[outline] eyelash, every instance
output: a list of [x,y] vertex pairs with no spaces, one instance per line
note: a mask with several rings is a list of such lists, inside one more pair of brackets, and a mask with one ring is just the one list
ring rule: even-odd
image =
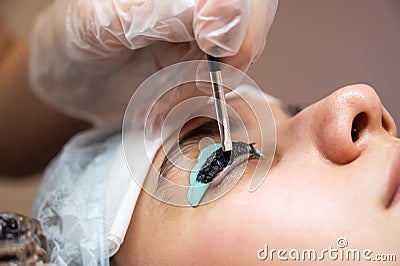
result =
[[228,157],[225,156],[227,155],[223,152],[221,147],[214,151],[206,160],[201,167],[203,168],[197,173],[197,182],[217,184],[221,182],[229,175],[232,170],[236,168],[243,163],[248,161],[254,157],[258,157],[262,156],[261,152],[256,149],[253,145],[238,141],[239,142],[233,142],[233,148]]
[[303,110],[304,109],[300,106],[302,105],[296,104],[289,104],[285,106],[287,107],[285,108],[284,108],[286,112],[290,117],[294,117],[295,116]]
[[[225,183],[230,181],[231,178],[233,178],[232,173],[233,170],[247,162],[251,161],[252,160],[259,159],[259,157],[252,155],[250,155],[247,160],[244,160],[239,163],[240,164],[234,165],[229,165],[221,172],[217,174],[217,175],[212,182],[215,182],[213,186],[210,187],[210,189],[215,190],[217,193],[218,191],[218,190],[222,188]],[[221,175],[225,175],[224,176],[221,181],[220,178],[221,180]]]
[[[198,147],[201,140],[204,136],[216,136],[219,134],[218,125],[216,121],[209,121],[194,129],[190,131],[180,138],[179,141],[172,146],[167,153],[159,169],[158,182],[157,186],[157,190],[165,184],[167,180],[172,181],[180,176],[178,173],[182,172],[181,167],[177,167],[177,163],[181,161],[182,154],[198,154],[199,150]],[[225,167],[228,168],[225,172],[226,177],[230,176],[230,172],[235,168],[229,167]],[[190,169],[194,166],[187,165],[183,168]],[[243,161],[245,161],[256,159],[253,156]],[[219,174],[214,178],[220,178]],[[222,179],[220,183],[224,183]]]

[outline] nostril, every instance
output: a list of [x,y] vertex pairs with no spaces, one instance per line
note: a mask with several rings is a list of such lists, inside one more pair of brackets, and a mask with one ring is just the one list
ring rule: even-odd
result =
[[358,132],[356,127],[352,126],[351,135],[353,143],[354,141],[355,143],[358,139]]
[[366,113],[364,112],[360,113],[353,119],[352,125],[351,132],[352,141],[355,142],[358,140],[366,127],[368,123],[368,118]]

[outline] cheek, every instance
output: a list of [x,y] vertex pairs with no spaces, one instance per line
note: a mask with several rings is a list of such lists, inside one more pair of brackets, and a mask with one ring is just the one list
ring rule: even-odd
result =
[[201,261],[209,261],[215,264],[229,264],[234,263],[239,264],[244,263],[248,264],[253,261],[257,263],[257,250],[263,246],[263,244],[267,239],[268,233],[262,225],[264,223],[259,219],[264,219],[262,211],[260,212],[262,205],[253,206],[253,201],[249,200],[250,195],[247,191],[247,185],[243,190],[239,189],[230,193],[217,201],[208,209],[198,224],[195,239],[197,238],[195,250],[206,250],[205,255]]
[[198,224],[196,234],[197,241],[195,250],[207,249],[207,258],[219,261],[227,262],[227,258],[235,258],[236,262],[240,253],[239,259],[250,260],[257,259],[257,250],[267,244],[277,248],[302,246],[306,243],[312,243],[316,247],[329,243],[337,238],[337,234],[347,229],[339,227],[342,225],[349,226],[349,221],[342,220],[345,213],[349,211],[343,202],[348,200],[343,194],[342,185],[333,175],[329,176],[326,170],[319,172],[320,167],[312,167],[308,162],[308,167],[304,167],[301,171],[296,167],[286,164],[284,170],[272,171],[259,189],[252,193],[248,193],[248,184],[244,183],[210,206]]
[[212,204],[203,206],[207,208],[201,216],[196,226],[195,236],[196,242],[193,250],[202,250],[207,249],[206,259],[211,261],[224,263],[233,262],[238,263],[238,259],[246,263],[250,261],[259,262],[257,258],[257,251],[266,244],[272,244],[277,247],[292,246],[296,243],[293,234],[301,234],[298,230],[296,220],[307,211],[307,206],[302,201],[308,199],[303,195],[308,195],[309,191],[296,185],[296,181],[277,177],[277,175],[270,174],[259,189],[252,193],[248,192],[248,182],[239,183],[232,191]]

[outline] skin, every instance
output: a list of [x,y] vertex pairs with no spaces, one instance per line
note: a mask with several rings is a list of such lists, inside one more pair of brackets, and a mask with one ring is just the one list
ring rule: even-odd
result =
[[[374,252],[371,257],[378,253],[395,254],[399,257],[400,243],[398,237],[400,230],[400,202],[388,206],[391,198],[388,192],[390,171],[400,144],[394,122],[382,105],[380,99],[372,88],[366,85],[353,85],[341,89],[307,108],[291,119],[285,114],[278,103],[271,106],[276,121],[277,141],[276,159],[264,183],[253,193],[248,193],[248,184],[257,161],[250,161],[244,174],[238,184],[223,197],[211,203],[196,208],[172,206],[158,201],[143,191],[138,201],[123,245],[112,261],[118,265],[149,264],[190,265],[207,265],[216,264],[239,265],[265,264],[272,265],[288,265],[291,261],[285,262],[278,259],[262,261],[257,258],[257,251],[267,244],[269,248],[289,250],[293,248],[300,250],[314,248],[317,252],[330,246],[337,248],[336,240],[343,236],[348,242],[348,248],[370,249]],[[354,117],[364,111],[366,120],[359,122],[359,138],[353,143],[350,132]],[[364,265],[366,261],[331,261],[327,255],[318,265],[344,264],[349,265]],[[160,165],[164,155],[160,152],[155,159],[155,164]]]

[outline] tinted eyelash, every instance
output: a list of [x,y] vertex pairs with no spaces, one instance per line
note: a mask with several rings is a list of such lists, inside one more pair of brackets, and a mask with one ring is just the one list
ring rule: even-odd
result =
[[232,142],[232,151],[228,154],[223,152],[221,147],[211,154],[201,168],[197,176],[196,180],[203,183],[209,183],[214,180],[214,178],[228,166],[232,164],[236,160],[243,155],[259,155],[256,149],[252,145],[254,144],[249,144],[242,142]]

